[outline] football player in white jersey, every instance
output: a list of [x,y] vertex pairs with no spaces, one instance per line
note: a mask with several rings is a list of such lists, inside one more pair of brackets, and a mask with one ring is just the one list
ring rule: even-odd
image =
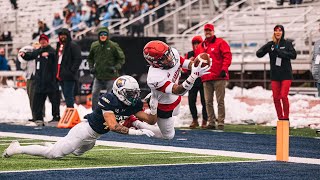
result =
[[[168,139],[172,139],[175,135],[173,115],[174,116],[178,115],[180,106],[181,96],[182,95],[192,88],[193,84],[198,77],[208,73],[207,71],[210,69],[210,65],[201,68],[202,62],[196,67],[193,65],[193,61],[184,58],[180,56],[177,50],[169,46],[165,43],[161,41],[151,41],[144,46],[143,53],[144,57],[150,65],[147,78],[147,83],[151,90],[150,107],[150,111],[151,115],[158,115],[156,121],[152,121],[148,120],[144,123],[140,121],[132,122],[134,127],[152,130],[154,133],[156,138]],[[181,68],[190,69],[192,74],[181,84],[178,83],[181,73]],[[151,126],[155,124],[156,122],[158,126]]]
[[[48,143],[41,145],[20,146],[19,141],[13,141],[5,151],[2,156],[7,158],[17,154],[25,154],[44,157],[52,159],[61,158],[71,153],[78,156],[93,148],[97,139],[103,134],[108,133],[110,130],[121,134],[134,135],[145,135],[149,137],[153,136],[154,134],[151,130],[145,129],[133,129],[129,127],[132,126],[126,122],[131,121],[136,119],[133,114],[142,120],[157,118],[156,116],[146,114],[143,110],[143,104],[140,98],[140,89],[137,81],[132,76],[121,76],[114,81],[112,92],[104,94],[99,98],[98,107],[91,113],[85,116],[88,121],[83,121],[72,128],[66,136],[62,138],[54,144]],[[122,124],[121,121],[125,120],[126,119],[128,120]]]

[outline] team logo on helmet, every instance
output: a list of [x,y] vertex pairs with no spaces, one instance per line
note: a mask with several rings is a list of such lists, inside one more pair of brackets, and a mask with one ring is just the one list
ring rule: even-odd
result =
[[119,78],[116,82],[116,86],[119,88],[123,87],[125,85],[126,79]]

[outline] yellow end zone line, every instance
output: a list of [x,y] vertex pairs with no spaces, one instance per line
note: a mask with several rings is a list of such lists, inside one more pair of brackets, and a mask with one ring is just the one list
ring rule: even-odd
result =
[[[215,150],[210,149],[188,148],[183,147],[165,146],[153,145],[147,144],[143,144],[124,142],[107,141],[97,140],[96,144],[98,145],[109,146],[120,147],[140,149],[145,149],[159,151],[167,151],[174,152],[189,153],[205,155],[224,156],[243,158],[259,159],[261,160],[276,161],[276,155],[261,154],[253,153],[237,152],[233,151]],[[37,139],[41,140],[56,141],[63,137],[50,136],[18,133],[4,132],[0,132],[0,136],[8,137],[25,138]],[[309,158],[295,157],[289,157],[289,162],[299,163],[312,164],[320,164],[320,159]]]

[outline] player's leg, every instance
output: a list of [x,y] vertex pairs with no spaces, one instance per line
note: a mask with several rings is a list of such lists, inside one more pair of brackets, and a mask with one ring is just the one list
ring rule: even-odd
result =
[[281,90],[280,94],[282,102],[283,108],[283,114],[284,114],[283,118],[285,119],[289,119],[289,101],[288,97],[289,91],[291,84],[292,80],[285,80],[281,81]]
[[206,108],[208,116],[208,123],[209,123],[207,127],[211,129],[215,129],[216,118],[215,116],[213,104],[214,90],[214,81],[207,81],[203,83],[204,89],[205,100],[206,104]]
[[165,139],[169,139],[169,140],[174,138],[175,134],[174,123],[174,118],[172,117],[168,118],[159,118],[157,122],[160,130],[162,134],[162,138]]
[[225,105],[224,100],[225,96],[226,80],[217,80],[219,81],[215,81],[214,88],[216,93],[216,97],[218,106],[218,116],[217,120],[218,124],[218,128],[219,130],[223,130],[224,129],[225,111]]
[[92,110],[95,110],[98,106],[98,102],[100,94],[100,92],[103,86],[103,84],[101,84],[100,80],[99,80],[95,78],[93,83],[92,94]]
[[202,123],[201,127],[204,128],[206,127],[208,118],[206,107],[205,100],[205,96],[203,86],[203,84],[201,84],[200,88],[199,92],[200,90],[200,96],[202,107]]
[[77,156],[81,156],[82,155],[86,152],[92,149],[94,146],[96,142],[96,140],[89,140],[88,142],[87,140],[87,145],[85,141],[83,144],[83,145],[71,153]]
[[[18,144],[14,142],[12,143],[12,147],[10,147],[11,145],[5,150],[4,155],[5,157],[9,157],[15,154],[25,154],[37,156],[40,156],[48,158],[61,158],[73,152],[77,149],[83,145],[83,143],[88,144],[89,141],[95,141],[100,135],[94,132],[86,121],[78,124],[70,130],[68,134],[64,137],[51,146],[32,145],[30,146],[21,146]],[[7,156],[5,156],[5,153],[7,153]]]
[[199,126],[198,119],[198,114],[196,105],[197,93],[199,89],[199,87],[194,85],[189,91],[188,94],[189,92],[188,99],[189,109],[191,113],[193,120],[190,126],[188,127],[192,128],[195,128]]
[[275,107],[277,113],[278,119],[282,119],[283,117],[283,112],[281,102],[280,100],[281,96],[280,92],[281,90],[281,85],[280,81],[271,81],[271,87],[273,95],[273,99]]

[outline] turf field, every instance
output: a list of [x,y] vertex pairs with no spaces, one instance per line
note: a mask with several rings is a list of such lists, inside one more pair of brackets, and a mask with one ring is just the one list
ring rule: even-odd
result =
[[[42,157],[38,157],[27,155],[16,155],[9,158],[2,158],[1,161],[0,171],[32,170],[39,169],[48,169],[71,168],[99,167],[122,166],[154,165],[161,164],[176,164],[197,163],[220,162],[250,161],[254,159],[232,157],[218,156],[202,155],[189,153],[185,153],[162,151],[155,151],[138,149],[124,148],[105,146],[96,146],[90,151],[89,151],[80,157],[70,155],[58,160],[46,159]],[[0,140],[0,151],[3,152],[5,148],[9,145],[12,140],[18,140],[21,146],[36,144],[42,144],[46,141],[42,141],[30,139],[26,139],[8,138],[2,137]]]
[[[169,141],[141,136],[126,136],[111,132],[104,135],[98,140],[94,148],[82,156],[78,157],[71,155],[58,160],[52,160],[26,155],[20,155],[0,159],[0,180],[13,179],[30,179],[34,180],[43,179],[72,179],[76,180],[83,179],[87,180],[110,179],[181,179],[185,180],[204,179],[288,179],[318,179],[320,175],[320,140],[315,130],[299,129],[290,131],[290,155],[289,162],[281,162],[275,161],[275,132],[272,127],[246,126],[239,126],[227,125],[223,131],[176,129],[175,138]],[[17,139],[23,145],[39,144],[50,141],[56,141],[68,133],[69,129],[59,129],[52,127],[31,127],[0,124],[0,152],[4,150],[12,140]],[[240,129],[244,130],[235,132]]]

